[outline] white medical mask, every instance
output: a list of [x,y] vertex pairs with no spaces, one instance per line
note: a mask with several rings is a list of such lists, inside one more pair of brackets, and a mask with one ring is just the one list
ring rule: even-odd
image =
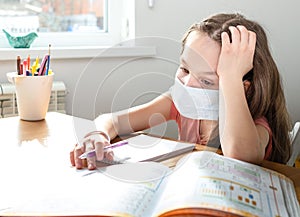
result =
[[201,120],[218,120],[219,112],[219,91],[217,90],[206,89],[190,87],[183,84],[176,76],[174,85],[171,88],[171,95],[174,103],[177,109],[181,115],[187,118]]

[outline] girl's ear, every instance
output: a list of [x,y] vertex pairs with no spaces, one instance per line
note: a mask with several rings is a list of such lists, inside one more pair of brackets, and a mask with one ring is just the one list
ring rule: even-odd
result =
[[244,80],[243,83],[244,84],[244,88],[245,92],[248,90],[251,84],[251,82],[247,80]]

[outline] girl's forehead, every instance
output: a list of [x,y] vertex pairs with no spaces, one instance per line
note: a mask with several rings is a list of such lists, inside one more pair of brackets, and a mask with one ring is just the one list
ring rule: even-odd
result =
[[190,33],[190,34],[187,38],[181,57],[181,60],[188,64],[191,67],[195,68],[195,70],[200,68],[202,70],[206,70],[216,72],[219,57],[220,51],[221,49],[219,44],[208,36],[206,34],[194,31]]

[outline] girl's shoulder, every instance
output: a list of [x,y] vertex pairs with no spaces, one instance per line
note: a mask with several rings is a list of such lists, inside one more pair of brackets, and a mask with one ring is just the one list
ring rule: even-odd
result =
[[269,136],[269,141],[267,146],[265,150],[265,155],[264,159],[268,160],[270,158],[272,150],[272,131],[269,125],[269,124],[268,120],[264,117],[260,117],[256,119],[255,118],[254,123],[257,125],[263,126],[268,132]]
[[271,132],[271,128],[270,128],[268,120],[263,116],[262,117],[256,118],[254,121],[254,122],[256,125],[260,125],[264,127],[270,132]]
[[254,121],[255,125],[259,125],[265,128],[268,132],[270,138],[272,138],[272,131],[268,121],[263,115],[262,117],[256,118]]

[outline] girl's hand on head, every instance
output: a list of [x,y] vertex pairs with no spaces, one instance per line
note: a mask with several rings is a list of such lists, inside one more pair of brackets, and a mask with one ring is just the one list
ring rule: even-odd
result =
[[256,43],[256,34],[253,32],[248,30],[243,26],[239,26],[235,27],[230,25],[229,29],[231,33],[232,38],[232,42],[230,43],[229,35],[225,31],[221,35],[222,43],[221,52],[219,58],[217,72],[220,78],[223,76],[228,76],[231,78],[237,77],[242,80],[243,76],[250,71],[253,67],[253,61]]
[[[103,160],[101,159],[106,158],[109,160],[113,160],[113,153],[111,149],[108,150],[104,152],[103,148],[108,145],[110,145],[110,142],[103,135],[99,134],[88,134],[83,140],[81,144],[76,144],[74,150],[70,152],[70,158],[71,164],[77,168],[78,169],[82,169],[82,168],[87,166],[89,170],[92,170],[96,168],[96,160]],[[96,151],[96,155],[94,156],[89,156],[85,159],[80,159],[79,157],[84,153],[95,149]]]

